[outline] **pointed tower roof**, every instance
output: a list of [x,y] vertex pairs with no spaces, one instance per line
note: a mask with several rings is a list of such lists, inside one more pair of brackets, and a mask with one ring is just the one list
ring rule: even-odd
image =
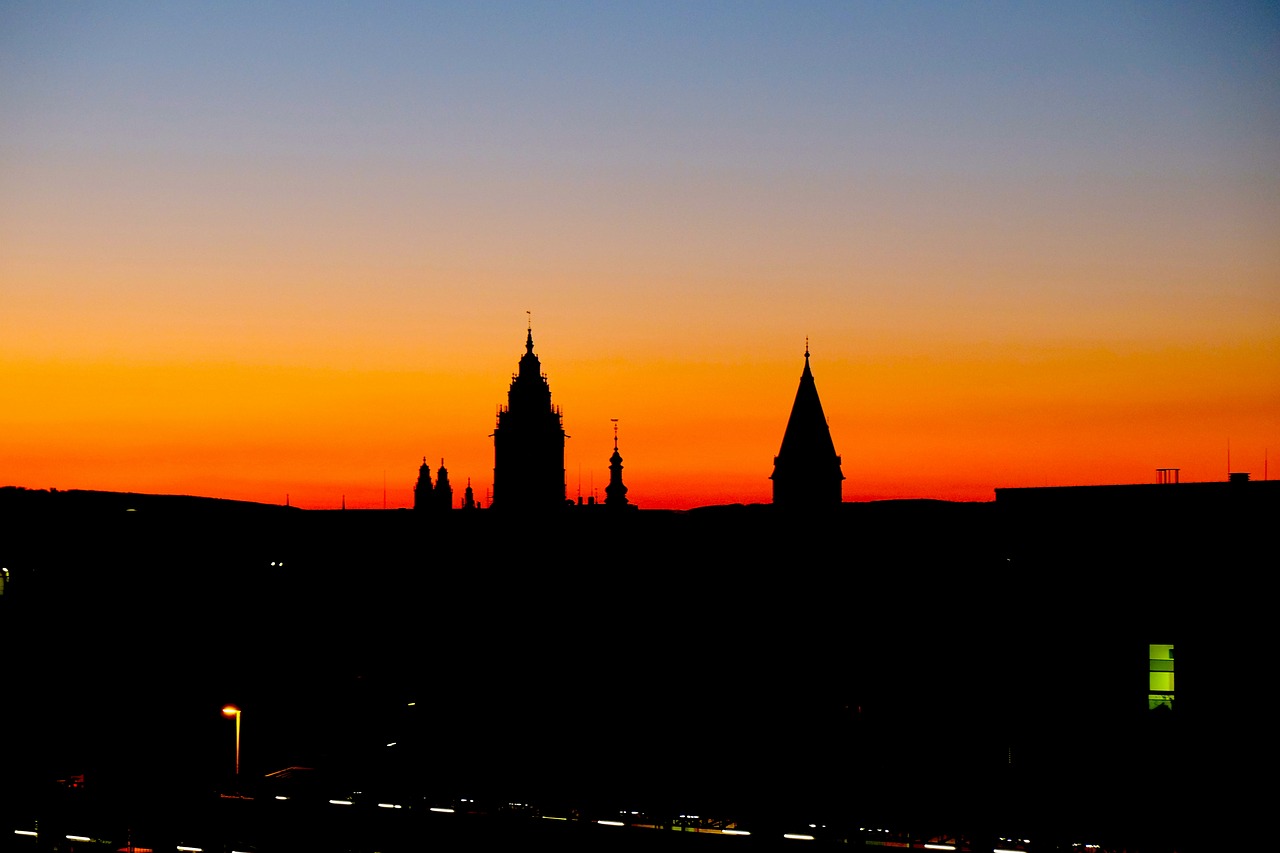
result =
[[772,475],[774,503],[795,505],[839,503],[841,499],[841,482],[844,478],[840,468],[840,458],[836,452],[811,369],[809,347],[806,339],[804,367]]

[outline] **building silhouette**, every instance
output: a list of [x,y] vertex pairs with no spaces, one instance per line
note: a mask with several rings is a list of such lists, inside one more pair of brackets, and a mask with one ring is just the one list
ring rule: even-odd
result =
[[496,427],[493,434],[495,459],[491,508],[507,511],[538,511],[562,508],[566,502],[564,455],[565,433],[560,409],[552,404],[549,385],[535,353],[530,324],[526,341],[526,351],[520,359],[518,372],[513,374],[506,405],[499,407]]
[[414,489],[414,510],[423,511],[432,508],[432,500],[433,490],[430,469],[424,456],[418,472],[418,477]]
[[453,490],[448,478],[448,473],[444,465],[445,460],[441,459],[441,464],[437,471],[437,479],[433,494],[434,507],[439,510],[448,510],[452,508]]
[[841,457],[837,455],[809,364],[810,355],[807,341],[804,367],[779,452],[774,458],[772,503],[777,506],[790,508],[835,506],[842,502],[842,484]]
[[610,480],[605,489],[605,506],[611,509],[618,510],[635,507],[626,497],[627,489],[622,480],[623,460],[618,449],[617,422],[615,418],[614,423],[614,448],[610,460]]

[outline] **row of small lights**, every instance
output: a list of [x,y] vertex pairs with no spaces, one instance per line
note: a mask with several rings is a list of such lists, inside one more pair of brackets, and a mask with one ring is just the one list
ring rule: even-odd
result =
[[[176,850],[179,853],[203,853],[203,848],[180,845],[176,845]],[[87,843],[94,842],[95,839],[85,836],[66,834],[65,839],[73,841]],[[15,834],[23,836],[38,837],[37,831],[15,830]],[[231,850],[229,853],[248,853],[245,851]]]
[[[954,844],[924,843],[921,848],[928,850],[953,851],[957,849]],[[783,839],[808,841],[815,840],[815,835],[800,833],[783,833]],[[699,831],[738,836],[751,836],[750,831],[733,829]],[[626,821],[599,819],[594,823],[606,826],[627,826]],[[203,848],[177,845],[177,853],[203,853]],[[89,843],[95,840],[89,837],[69,834],[64,837],[72,841]],[[992,853],[1025,853],[1020,849],[996,847],[992,849]],[[429,807],[430,812],[456,814],[456,809],[444,807]],[[330,799],[329,804],[344,806],[354,805],[354,800]],[[1032,842],[1028,839],[1003,838],[999,841],[1028,845]],[[1100,845],[1075,843],[1071,846],[1090,850],[1101,850]],[[21,836],[38,837],[38,832],[30,830],[15,830],[15,834]],[[378,803],[376,807],[388,809],[403,809],[402,804]],[[678,817],[683,820],[700,820],[700,815],[683,814]],[[886,829],[871,829],[861,828],[861,832],[890,832]],[[543,815],[544,819],[565,821],[565,817]],[[277,795],[275,800],[289,800],[289,796]],[[634,811],[630,812],[622,811],[621,815],[639,815]],[[510,803],[514,807],[527,807],[528,804]],[[474,799],[463,799],[458,802],[474,803]],[[810,828],[820,828],[815,824],[809,824]],[[232,849],[231,853],[242,853]]]
[[[732,829],[715,830],[694,830],[734,836],[751,836],[751,831]],[[783,833],[782,838],[790,840],[811,841],[816,839],[815,835],[803,833]],[[956,851],[956,846],[950,844],[924,843],[922,849],[946,851]],[[594,823],[606,826],[629,826],[626,821],[599,819]],[[203,848],[178,845],[175,849],[181,853],[203,853]],[[354,806],[354,799],[329,799],[331,805]],[[455,809],[444,807],[429,807],[430,811],[438,813],[456,813]],[[377,808],[400,809],[405,808],[401,804],[377,803]],[[67,840],[89,842],[94,839],[82,836],[66,835]],[[1023,851],[1003,848],[993,848],[992,853],[1023,853]],[[37,837],[37,831],[15,830],[16,835]],[[700,820],[700,815],[683,814],[678,817],[682,820]],[[1000,841],[1029,844],[1030,840],[1001,838]],[[565,817],[542,815],[543,819],[565,821]],[[1098,849],[1099,845],[1094,844],[1074,845],[1088,849]],[[862,832],[890,832],[886,829],[871,830],[862,827]],[[283,801],[291,799],[284,795],[276,795],[274,799]],[[633,816],[640,814],[635,811],[628,812],[624,810],[620,814]],[[526,807],[528,804],[508,803],[514,807]],[[271,561],[272,566],[283,566],[283,562]],[[809,824],[810,829],[820,828],[817,824]],[[386,747],[394,747],[398,742],[392,741]],[[475,803],[473,799],[463,799],[459,801]],[[417,702],[408,702],[410,708]]]

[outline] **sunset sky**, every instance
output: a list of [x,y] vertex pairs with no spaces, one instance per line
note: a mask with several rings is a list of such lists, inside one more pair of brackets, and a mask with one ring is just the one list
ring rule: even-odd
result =
[[630,498],[646,509],[769,501],[771,470],[803,365],[805,342],[845,476],[844,499],[992,500],[996,487],[1155,482],[1157,467],[1180,467],[1182,481],[1225,480],[1229,467],[1261,479],[1280,450],[1280,7],[1273,3],[979,2],[521,2],[467,3],[1,3],[0,15],[0,485],[190,494],[329,508],[409,505],[419,461],[445,462],[458,497],[469,479],[482,503],[492,483],[492,431],[532,319],[535,348],[565,419],[568,495],[603,493],[616,417]]

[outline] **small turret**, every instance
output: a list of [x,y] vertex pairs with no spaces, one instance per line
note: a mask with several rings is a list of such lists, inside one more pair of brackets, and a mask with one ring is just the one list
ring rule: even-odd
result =
[[452,489],[448,479],[448,473],[444,465],[444,461],[442,457],[440,466],[437,472],[437,480],[434,492],[434,498],[437,510],[448,510],[452,508]]
[[611,509],[622,509],[629,506],[629,502],[626,496],[628,490],[622,480],[623,461],[618,448],[618,419],[612,419],[614,426],[614,444],[613,453],[610,459],[610,483],[605,487],[606,496],[604,504]]
[[431,508],[433,490],[430,469],[426,462],[425,455],[419,469],[418,478],[414,488],[414,510],[424,511]]

